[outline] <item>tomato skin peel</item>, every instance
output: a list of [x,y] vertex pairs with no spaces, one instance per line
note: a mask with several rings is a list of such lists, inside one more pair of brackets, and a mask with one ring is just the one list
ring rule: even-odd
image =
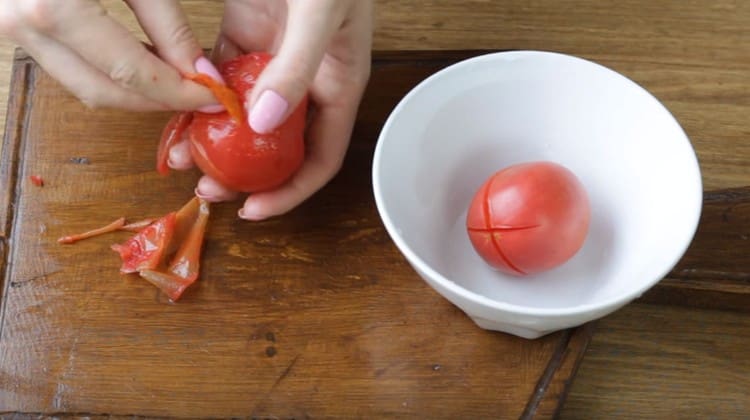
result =
[[544,161],[517,164],[498,171],[486,180],[474,196],[469,207],[466,222],[467,233],[474,249],[490,266],[507,274],[522,276],[548,271],[565,263],[581,249],[588,234],[591,212],[588,196],[582,184],[570,170],[556,163]]
[[121,262],[120,273],[125,274],[136,273],[157,287],[173,301],[178,300],[184,291],[199,278],[201,252],[210,213],[210,204],[198,197],[194,197],[177,211],[173,211],[158,219],[145,219],[127,224],[123,217],[105,226],[77,234],[63,236],[57,240],[62,244],[71,244],[81,240],[119,231],[136,232],[133,236],[121,243],[114,244],[109,247],[119,255]]
[[136,273],[157,287],[173,301],[177,301],[185,290],[197,280],[199,275],[201,251],[210,212],[208,202],[194,197],[179,210],[168,214],[152,223],[122,244],[116,244],[111,247],[120,255],[122,262],[121,273]]
[[115,244],[111,246],[112,250],[118,253],[122,261],[120,272],[124,274],[137,272],[146,269],[156,269],[164,258],[169,242],[174,235],[176,216],[176,212],[171,212],[143,229],[125,242],[121,244]]

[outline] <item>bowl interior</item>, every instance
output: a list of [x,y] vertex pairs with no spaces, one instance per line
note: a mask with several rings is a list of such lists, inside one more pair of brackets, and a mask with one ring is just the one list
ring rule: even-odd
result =
[[[678,123],[653,96],[623,76],[591,62],[560,54],[524,51],[492,54],[461,62],[428,78],[401,101],[386,123],[377,147],[374,165],[375,192],[379,210],[392,237],[410,262],[438,281],[457,284],[460,290],[484,296],[500,304],[530,308],[573,309],[636,296],[662,278],[682,255],[693,236],[701,207],[702,189],[699,169],[692,147]],[[571,169],[587,188],[592,206],[590,233],[581,251],[565,265],[542,274],[520,278],[499,273],[485,264],[472,248],[465,230],[466,209],[475,191],[494,172],[511,164],[536,160],[553,160]]]

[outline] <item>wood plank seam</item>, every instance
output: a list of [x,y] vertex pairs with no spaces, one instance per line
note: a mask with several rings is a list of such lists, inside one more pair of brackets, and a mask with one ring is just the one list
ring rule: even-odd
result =
[[[562,370],[562,378],[557,378],[553,377],[552,384],[556,381],[562,381],[560,393],[552,404],[553,408],[551,418],[556,419],[560,417],[564,404],[571,389],[579,368],[582,362],[595,331],[598,324],[598,320],[594,320],[577,328],[572,334],[570,343],[566,348],[561,367],[556,374]],[[574,357],[569,373],[564,372],[565,360],[570,356]],[[540,403],[539,407],[550,404],[551,392],[547,392],[544,399]],[[576,349],[577,345],[581,347]]]
[[[3,418],[9,417],[13,419],[20,417],[22,418],[37,419],[42,417],[61,418],[89,418],[106,417],[138,419],[153,418],[153,416],[149,416],[138,414],[124,414],[102,413],[78,412],[32,412],[10,411],[1,411],[0,415]],[[167,420],[181,420],[194,419],[197,417],[172,417],[156,416],[156,418]],[[252,418],[274,418],[273,416],[267,417],[249,417]]]
[[166,420],[180,420],[203,419],[221,419],[225,418],[238,419],[294,419],[297,417],[291,416],[259,415],[224,417],[189,417],[167,416],[155,416],[140,414],[99,413],[87,412],[67,412],[63,411],[47,412],[4,411],[0,411],[0,418],[4,419],[7,417],[14,419],[20,417],[22,418],[37,419],[41,417],[60,418],[95,418],[99,417],[118,418],[143,419],[150,418],[156,418]]
[[704,203],[711,203],[715,202],[722,203],[735,203],[750,200],[750,187],[740,187],[736,188],[732,188],[704,192]]
[[3,337],[3,331],[5,322],[6,302],[10,285],[6,280],[12,271],[13,263],[9,258],[11,254],[11,245],[7,239],[9,231],[13,238],[15,208],[17,198],[20,194],[21,182],[19,182],[19,172],[21,167],[20,156],[22,155],[29,121],[30,110],[33,103],[32,97],[36,73],[33,60],[22,57],[20,71],[13,73],[12,85],[21,84],[21,94],[19,100],[10,102],[7,113],[9,118],[15,125],[12,131],[6,130],[9,134],[5,136],[3,148],[6,152],[0,161],[0,173],[6,182],[6,193],[3,226],[0,225],[2,240],[0,267],[2,291],[2,299],[0,306],[0,337]]
[[535,386],[533,395],[529,400],[520,418],[525,420],[535,418],[537,409],[545,397],[547,388],[550,384],[553,377],[562,364],[564,357],[563,357],[571,341],[573,334],[573,330],[565,330],[558,342],[552,357],[546,367]]

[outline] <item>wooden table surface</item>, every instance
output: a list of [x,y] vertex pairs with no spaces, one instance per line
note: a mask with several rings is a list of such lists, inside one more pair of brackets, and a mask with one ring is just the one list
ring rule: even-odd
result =
[[[583,56],[614,68],[652,91],[677,117],[694,143],[702,166],[706,191],[725,191],[733,205],[724,208],[723,217],[739,229],[731,240],[735,251],[750,237],[750,221],[747,216],[750,163],[750,3],[743,0],[690,1],[686,0],[552,1],[419,1],[378,1],[374,49],[382,51],[412,50],[515,49],[551,50]],[[740,259],[732,268],[721,264],[725,255],[717,251],[717,266],[700,277],[690,278],[693,293],[687,293],[683,300],[653,294],[599,321],[595,333],[560,417],[564,418],[602,418],[619,417],[650,418],[741,417],[750,412],[750,317],[748,293],[739,286],[750,279],[750,271]],[[221,1],[194,0],[183,1],[202,45],[210,48],[221,14]],[[5,108],[9,90],[13,45],[3,40],[0,56],[0,107]],[[696,293],[711,282],[731,280],[719,295],[734,303],[725,308]],[[118,0],[103,2],[132,29],[137,26]]]

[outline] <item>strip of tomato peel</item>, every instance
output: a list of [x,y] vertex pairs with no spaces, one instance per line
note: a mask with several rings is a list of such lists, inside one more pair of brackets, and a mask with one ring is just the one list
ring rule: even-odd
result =
[[120,230],[125,224],[125,218],[120,218],[105,226],[85,232],[78,234],[64,236],[58,239],[58,243],[63,244],[71,244],[81,240]]
[[208,75],[201,73],[189,73],[184,75],[185,78],[209,88],[218,101],[222,104],[233,119],[240,123],[244,120],[242,105],[238,97],[237,93],[225,85],[215,80]]
[[199,205],[199,212],[197,218],[174,257],[170,266],[169,271],[173,274],[190,281],[195,281],[198,276],[202,246],[208,219],[210,213],[208,201],[200,200]]
[[185,112],[174,115],[169,121],[162,132],[159,145],[157,151],[157,172],[162,175],[167,175],[169,171],[168,161],[169,157],[169,151],[173,145],[180,141],[183,134],[192,121],[193,117],[193,112]]
[[139,270],[140,276],[154,285],[167,295],[173,301],[177,301],[185,290],[197,280],[199,272],[200,257],[204,235],[210,211],[208,202],[194,199],[181,209],[184,218],[189,217],[197,205],[197,216],[185,238],[180,240],[180,246],[171,263],[167,272],[153,269]]
[[119,230],[131,232],[135,232],[136,233],[147,227],[155,221],[155,219],[146,219],[135,222],[132,222],[122,226]]
[[173,301],[177,301],[181,296],[185,289],[190,286],[193,282],[170,273],[166,273],[154,270],[145,269],[138,272],[140,276],[155,286],[168,296]]

